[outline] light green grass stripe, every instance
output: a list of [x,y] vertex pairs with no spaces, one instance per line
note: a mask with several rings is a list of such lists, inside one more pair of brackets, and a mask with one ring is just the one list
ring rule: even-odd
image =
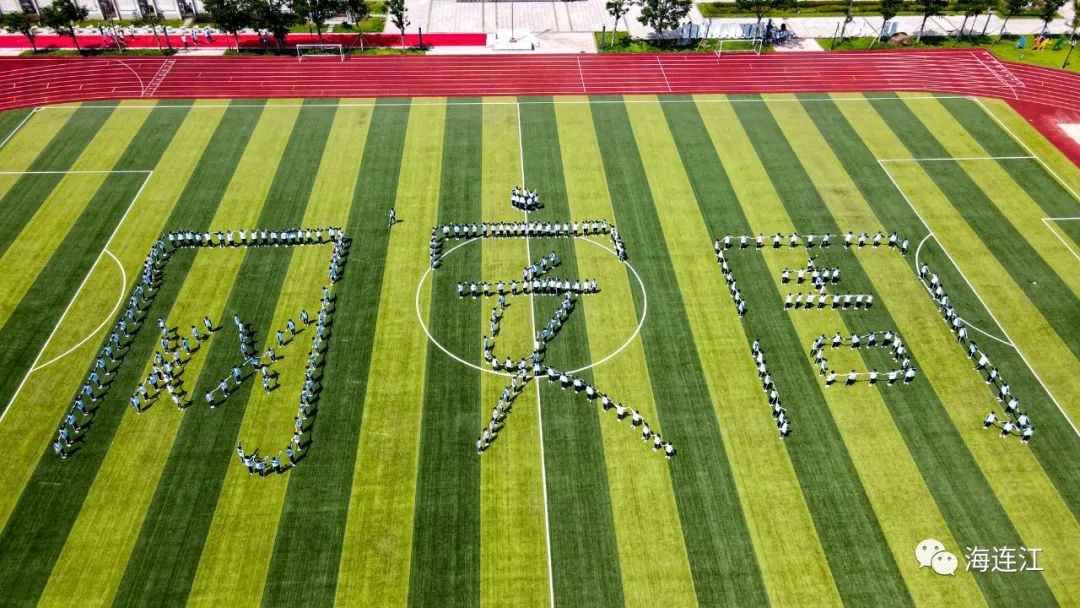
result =
[[[640,440],[638,432],[619,423],[613,415],[600,415],[600,425],[617,542],[624,599],[628,605],[646,605],[661,597],[672,605],[693,607],[697,600],[667,463]],[[563,104],[555,106],[568,202],[572,218],[615,218],[588,104]],[[637,315],[631,289],[638,289],[611,253],[585,243],[575,243],[579,274],[597,280],[603,292],[602,297],[589,299],[582,305],[588,327],[589,349],[595,360],[619,349],[636,323]],[[654,432],[662,433],[650,385],[648,369],[641,340],[636,339],[614,359],[592,369],[594,383],[617,400],[629,400],[651,424]],[[596,240],[610,247],[608,239],[598,236]]]
[[[679,283],[708,387],[758,559],[770,602],[777,605],[801,604],[811,598],[820,605],[838,605],[841,601],[789,457],[770,420],[766,401],[757,384],[756,370],[749,354],[749,344],[739,319],[724,290],[722,277],[712,258],[712,242],[661,107],[657,104],[629,103],[627,109],[657,205],[657,212]],[[783,519],[773,516],[782,509]],[[651,99],[631,97],[627,100]]]
[[[61,598],[79,598],[84,601],[110,603],[115,595],[156,488],[183,415],[165,399],[140,416],[127,410],[42,597],[42,605]],[[264,200],[288,138],[281,137],[282,132],[288,133],[299,111],[290,107],[263,113],[215,216],[212,226],[253,226],[263,205],[251,202]],[[192,324],[200,327],[204,314],[218,322],[244,256],[242,250],[216,251],[199,251],[167,321],[187,332]],[[173,145],[189,149],[176,152],[170,147],[161,162],[176,158],[189,176],[222,114],[216,110],[197,110],[188,118],[197,125],[189,132],[184,124]],[[213,341],[207,341],[186,365],[184,376],[185,390],[192,391]],[[174,198],[184,191],[184,181],[178,180],[158,185],[155,195]],[[190,394],[196,408],[204,406],[200,395]],[[102,569],[86,569],[87,562],[94,562]],[[151,372],[149,360],[144,366],[144,376]],[[194,136],[193,141],[179,138],[186,133]]]
[[[983,604],[984,600],[972,576],[963,576],[945,585],[939,577],[927,577],[902,564],[911,563],[911,549],[929,534],[941,539],[947,537],[949,546],[957,547],[945,521],[904,443],[879,391],[863,382],[854,387],[834,390],[829,396],[851,396],[850,405],[854,413],[860,405],[870,410],[870,415],[864,414],[863,423],[869,429],[879,429],[874,440],[879,456],[877,469],[867,469],[869,477],[888,480],[885,489],[892,488],[891,495],[886,494],[885,506],[877,509],[880,521],[903,573],[909,574],[908,585],[919,602],[962,603],[966,605]],[[850,227],[869,231],[880,223],[800,103],[770,103],[769,107],[813,183],[819,184],[817,189],[830,213]],[[890,270],[881,276],[911,276],[906,263],[895,251],[886,249],[875,251],[857,251],[864,268],[875,272],[885,266]],[[917,286],[905,295],[886,301],[895,304],[920,297],[922,289]],[[830,362],[842,371],[850,369],[841,358],[830,352]],[[845,327],[838,314],[831,313],[830,324],[822,327]],[[861,370],[867,368],[859,356],[851,356],[852,366]],[[793,262],[806,256],[802,251]],[[809,316],[792,314],[797,318]]]
[[[960,161],[959,163],[1002,214],[1075,294],[1080,294],[1080,260],[1051,233],[1041,219],[1046,213],[1005,170],[998,161]],[[906,101],[909,106],[935,134],[939,143],[952,157],[983,157],[991,154],[956,119],[938,100]],[[1017,163],[1035,163],[1028,160],[1013,160],[1000,162]]]
[[[879,393],[864,383],[852,388],[831,387],[823,392],[894,559],[899,565],[911,562],[913,548],[931,530],[946,537],[947,528]],[[795,228],[762,165],[747,151],[752,149],[749,137],[742,128],[734,128],[739,123],[732,107],[720,104],[701,106],[702,115],[722,161],[729,168],[732,184],[742,201],[754,202],[742,205],[754,232],[790,234]],[[921,576],[917,569],[900,567],[900,573],[913,597],[919,604],[940,605],[981,599],[972,579],[963,585]],[[791,321],[806,349],[821,332],[828,335],[845,326],[837,312],[827,309],[812,313],[791,315]],[[783,249],[780,253],[770,250],[763,253],[779,292],[786,293],[790,288],[780,285],[780,272],[785,267],[797,267],[806,263],[806,251]],[[849,365],[860,368],[865,366],[850,354],[846,359],[842,352],[830,351],[830,361],[834,366]],[[831,198],[835,193],[822,192],[823,198]],[[799,152],[798,142],[789,140]],[[814,182],[833,185],[827,180]],[[828,150],[817,150],[823,156]]]
[[[340,605],[360,605],[375,598],[385,605],[403,605],[408,597],[418,452],[426,357],[427,338],[414,317],[416,278],[422,275],[429,262],[426,245],[436,221],[445,109],[437,100],[424,100],[425,105],[411,109],[394,208],[404,221],[392,230],[386,261],[387,268],[393,268],[382,288],[363,422],[343,546],[336,601]],[[429,309],[430,293],[421,298],[421,311]]]
[[1021,116],[1012,109],[1004,100],[979,98],[977,102],[981,104],[989,114],[996,118],[1021,141],[1025,144],[1039,157],[1075,192],[1080,193],[1080,169],[1053,144]]
[[[1080,363],[1020,286],[1015,283],[978,234],[972,229],[924,170],[917,163],[889,163],[889,170],[912,204],[930,226],[944,247],[951,255],[1019,348],[1073,420],[1080,420],[1080,404],[1067,397],[1080,394]],[[884,123],[848,111],[852,104],[839,104],[847,119],[861,131],[867,130],[870,136],[865,140],[875,154],[898,149],[902,144],[894,135],[880,131],[876,128]]]
[[[34,113],[0,151],[0,171],[26,171],[38,155],[61,130],[78,108],[78,106],[64,106]],[[0,137],[0,141],[9,134],[2,133]]]
[[[7,447],[7,465],[0,469],[0,487],[6,488],[0,495],[0,528],[6,523],[41,453],[41,447],[53,431],[61,410],[43,412],[41,403],[55,403],[55,386],[76,386],[86,369],[78,365],[66,366],[58,363],[49,372],[32,374],[17,397],[11,404],[0,430],[0,438]],[[83,295],[72,309],[73,313],[82,310],[83,305],[96,312],[89,315],[69,314],[54,337],[53,346],[46,350],[43,362],[71,348],[98,325],[112,306],[119,291],[119,273],[113,268],[105,268],[105,262],[112,266],[111,260],[103,260],[96,269]],[[98,344],[89,340],[83,347],[70,354],[71,361],[87,361]],[[101,298],[107,305],[98,308],[92,287],[105,284],[108,295]],[[71,113],[59,112],[64,114],[62,125]],[[83,204],[91,199],[91,195],[86,195]],[[136,261],[131,267],[136,268],[141,264]]]
[[[517,399],[503,429],[493,447],[481,456],[481,484],[480,601],[484,606],[545,606],[549,604],[548,557],[536,392],[538,387],[528,387]],[[516,105],[488,105],[483,108],[483,154],[482,216],[485,221],[522,221],[523,215],[509,204],[508,190],[522,180]],[[483,277],[517,278],[526,264],[527,250],[524,239],[495,239],[465,247],[481,247]],[[532,326],[528,298],[512,298],[501,325],[494,352],[504,357],[530,351],[532,339]],[[487,421],[507,382],[506,378],[482,374],[480,414],[477,418],[477,433]],[[480,333],[489,334],[488,320],[492,303],[489,299],[481,306]]]
[[[242,466],[229,466],[188,601],[190,605],[220,606],[226,602],[236,606],[260,606],[277,531],[277,527],[290,475],[260,477],[250,475]],[[350,107],[337,110],[302,225],[307,226],[344,226],[351,207],[340,202],[352,200],[356,181],[353,177],[357,159],[361,158],[373,107]],[[301,328],[295,340],[277,351],[284,359],[274,366],[281,384],[269,395],[257,386],[251,391],[239,435],[248,451],[258,448],[261,454],[271,455],[287,446],[291,436],[298,396],[302,388],[313,327]],[[313,314],[318,310],[321,286],[327,283],[327,269],[332,252],[332,245],[294,249],[266,343],[273,346],[273,331],[284,329],[289,318],[300,325],[299,312],[303,307]]]
[[[979,375],[966,368],[966,360],[956,365],[929,366],[922,370],[932,384],[1012,522],[1028,546],[1046,549],[1040,556],[1040,567],[1045,567],[1044,577],[1057,599],[1063,603],[1080,596],[1075,575],[1075,564],[1080,562],[1080,527],[1030,452],[1016,442],[1002,442],[982,430],[977,421],[989,409],[995,409],[996,404]],[[964,354],[954,346],[955,338],[935,317],[937,309],[926,299],[909,299],[909,306],[889,309],[923,360],[956,360]],[[891,130],[866,103],[837,104],[876,156],[902,145]],[[945,197],[920,167],[914,164],[893,174],[906,192],[920,192],[919,200],[939,199],[946,205]],[[898,276],[910,284],[909,274],[890,273],[887,279],[875,279],[875,285],[884,299],[903,290],[908,295],[914,288],[897,281]],[[973,272],[986,267],[974,263],[969,276],[978,289],[981,285]],[[1007,318],[1029,318],[1033,314],[1013,311]],[[967,229],[966,225],[946,228],[950,233]],[[992,264],[992,257],[986,252],[982,256],[985,265]],[[1002,277],[1004,271],[999,269],[990,276]],[[1005,287],[989,280],[986,286]],[[949,248],[955,256],[958,249]]]
[[[11,315],[50,258],[107,177],[106,173],[65,175],[37,210],[0,258],[0,326],[7,323]],[[143,111],[123,111],[113,113],[73,165],[70,170],[109,169],[114,166],[149,114]]]

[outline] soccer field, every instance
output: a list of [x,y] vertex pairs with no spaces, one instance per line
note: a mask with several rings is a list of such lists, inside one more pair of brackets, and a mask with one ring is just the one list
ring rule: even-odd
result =
[[[0,583],[0,605],[230,606],[849,605],[871,606],[1080,606],[1080,171],[1003,102],[965,96],[827,95],[93,102],[0,113]],[[52,443],[129,302],[150,248],[167,231],[244,231],[344,226],[348,247],[318,365],[316,394],[295,468],[264,475],[248,473],[236,447],[271,457],[290,444],[315,323],[279,348],[275,334],[302,310],[319,311],[331,245],[177,248],[168,258],[139,328],[124,339],[63,460]],[[543,371],[527,378],[488,449],[478,455],[475,443],[510,379],[484,362],[495,297],[458,297],[457,284],[521,280],[523,268],[554,252],[559,262],[544,279],[596,280],[598,293],[580,295],[543,353]],[[218,329],[182,363],[177,378],[191,403],[180,411],[163,395],[138,414],[128,403],[161,351],[158,317],[185,337],[208,316]],[[499,358],[527,358],[564,297],[508,294],[493,343]],[[628,258],[621,262],[611,235],[494,237],[492,223],[604,221],[616,227]],[[547,378],[546,366],[569,373],[635,411],[678,451],[670,460],[615,410]],[[235,386],[226,379],[241,362],[234,314],[252,330],[256,349],[276,348],[275,390],[265,392],[255,372]],[[821,305],[785,308],[787,293],[819,293],[795,274],[810,258],[817,269],[841,269]],[[997,392],[1005,381],[1037,431],[1028,443],[1000,433],[1008,416]],[[487,238],[444,238],[440,263],[431,269],[429,245],[435,226],[487,223]],[[792,433],[783,440],[750,347],[758,340]],[[847,232],[907,239],[910,248],[843,245]],[[521,183],[539,192],[542,207],[527,214],[510,205],[509,191]],[[724,257],[747,312],[740,317],[713,245],[730,234]],[[230,392],[211,410],[202,396],[225,380]],[[910,382],[886,380],[906,357],[916,373]],[[942,315],[953,308],[968,336],[962,344]],[[880,347],[885,331],[902,338],[905,354]],[[833,383],[810,348],[820,334]],[[871,294],[873,306],[844,305],[844,294]],[[950,298],[944,307],[933,299],[932,275]],[[990,410],[1001,420],[988,431],[981,423]]]

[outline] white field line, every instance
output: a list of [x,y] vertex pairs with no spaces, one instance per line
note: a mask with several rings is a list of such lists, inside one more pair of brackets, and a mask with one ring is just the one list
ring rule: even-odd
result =
[[1051,222],[1059,221],[1076,220],[1080,220],[1080,217],[1066,218],[1053,218],[1047,217],[1042,219],[1043,222],[1050,231],[1072,254],[1080,262],[1080,255],[1053,226]]
[[[548,487],[546,477],[546,462],[544,446],[543,418],[541,398],[540,381],[534,377],[534,383],[536,391],[541,469],[544,495],[544,509],[545,531],[547,554],[547,565],[549,589],[549,600],[551,608],[555,608],[550,527],[548,496]],[[525,159],[523,150],[520,105],[517,105],[517,124],[519,140],[519,151],[521,168],[522,190],[526,190],[525,167]],[[534,295],[531,289],[529,296],[530,305],[531,327],[530,341],[535,340],[536,328]],[[532,265],[530,240],[528,228],[528,210],[525,211],[526,233],[525,238],[527,258],[526,265]]]
[[3,149],[9,141],[39,109],[38,107],[34,107],[27,114],[3,140],[0,144],[0,149]]
[[[453,102],[457,105],[469,106],[473,105],[490,106],[551,105],[626,104],[646,104],[659,103],[663,104],[754,103],[764,103],[873,102],[955,99],[973,99],[969,96],[961,95],[927,95],[925,96],[809,98],[805,99],[793,98],[764,99],[724,98],[672,99],[661,98],[653,99],[629,99],[617,100],[571,99],[533,100],[517,101],[509,97],[505,100],[487,100],[467,102]],[[355,107],[374,107],[376,102],[339,102],[305,104],[279,103],[263,105],[257,104],[196,104],[192,105],[170,104],[128,104],[116,106],[81,106],[81,108],[98,108],[116,110],[141,110],[174,109],[196,110],[201,109],[241,109],[330,108]],[[440,107],[446,104],[439,102],[385,102],[378,106]],[[38,111],[56,109],[71,108],[70,104],[58,104],[38,107]]]
[[40,171],[0,171],[0,175],[43,175],[58,174],[62,175],[75,174],[134,174],[136,173],[141,174],[150,173],[150,171],[144,170],[42,170]]
[[[919,275],[919,268],[921,268],[919,257],[922,248],[925,243],[932,238],[936,241],[936,237],[932,234],[928,234],[920,241],[915,253],[915,260],[916,274],[921,284],[927,291],[933,300],[933,291]],[[968,327],[998,342],[1015,349],[1015,345],[985,331],[971,323],[962,317],[959,317],[960,321]]]
[[[996,317],[993,312],[968,278],[964,273],[957,262],[940,241],[935,237],[942,251],[950,261],[1005,337],[1010,342],[1014,344],[1014,349],[1053,402],[1067,423],[1073,430],[1076,435],[1080,437],[1080,431],[1067,414],[1054,394],[1043,381],[1021,349],[1015,346],[1015,342],[1005,329],[1003,325]],[[930,235],[934,236],[933,231],[888,170],[884,162],[879,161],[879,165],[883,171],[924,226]]]
[[125,269],[119,259],[106,248],[103,252],[108,255],[119,269],[121,274],[120,291],[113,308],[100,324],[79,342],[61,354],[31,369],[30,372],[38,371],[61,359],[75,351],[101,331],[113,318],[123,301],[127,284],[127,277]]
[[917,162],[960,161],[989,161],[1012,160],[1028,160],[1037,158],[1033,156],[985,156],[983,157],[942,157],[920,158],[899,158],[877,159],[881,162]]
[[30,376],[39,366],[41,358],[63,323],[81,292],[85,287],[94,269],[100,262],[104,254],[112,255],[108,249],[132,208],[141,195],[153,174],[152,170],[145,171],[131,171],[145,173],[146,177],[116,225],[98,256],[88,271],[36,356],[30,368],[26,373],[10,399],[0,413],[0,423],[2,423],[11,406],[15,402]]

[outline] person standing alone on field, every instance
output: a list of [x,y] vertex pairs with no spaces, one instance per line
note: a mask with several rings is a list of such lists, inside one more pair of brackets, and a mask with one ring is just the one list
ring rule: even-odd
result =
[[388,212],[388,227],[392,227],[396,222],[396,212],[394,208],[390,208]]

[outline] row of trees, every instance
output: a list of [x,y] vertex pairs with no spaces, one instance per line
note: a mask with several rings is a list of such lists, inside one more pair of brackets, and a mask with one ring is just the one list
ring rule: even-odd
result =
[[608,12],[615,18],[612,36],[613,43],[620,19],[624,20],[626,15],[634,4],[641,6],[641,13],[638,19],[640,23],[653,29],[658,40],[662,37],[663,32],[677,28],[688,15],[693,5],[692,0],[607,0],[606,5]]
[[[362,0],[204,0],[203,6],[210,21],[215,27],[231,35],[239,47],[238,33],[245,28],[263,29],[269,32],[277,46],[284,46],[291,27],[303,19],[309,22],[315,27],[320,43],[328,20],[342,13],[357,23],[368,16],[370,7]],[[7,29],[18,32],[26,36],[33,49],[37,51],[35,26],[51,27],[58,35],[70,36],[77,50],[81,50],[75,31],[76,25],[88,18],[88,11],[73,0],[55,0],[51,5],[41,7],[38,17],[19,12],[7,12],[0,23]],[[404,43],[405,28],[410,24],[406,15],[405,0],[387,0],[386,8],[391,21],[400,32]],[[136,20],[136,25],[150,27],[160,49],[158,29],[164,21],[158,13],[149,13]]]

